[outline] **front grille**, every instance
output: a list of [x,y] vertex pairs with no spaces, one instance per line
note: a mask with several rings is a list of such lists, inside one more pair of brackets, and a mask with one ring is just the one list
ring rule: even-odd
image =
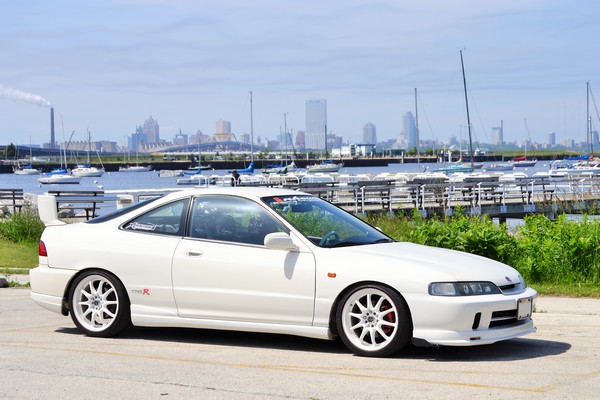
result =
[[499,327],[514,324],[518,322],[517,317],[517,309],[512,310],[496,311],[492,313],[492,317],[490,323],[489,328]]

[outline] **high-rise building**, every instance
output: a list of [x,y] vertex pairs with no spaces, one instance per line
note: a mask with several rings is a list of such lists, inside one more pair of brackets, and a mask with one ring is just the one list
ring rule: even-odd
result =
[[302,150],[306,148],[305,145],[305,132],[300,130],[301,131],[297,131],[295,141],[295,148],[298,149],[302,149]]
[[248,133],[242,133],[240,136],[240,141],[245,144],[250,144],[251,139],[251,135]]
[[229,141],[233,140],[233,136],[231,130],[231,123],[228,121],[222,120],[218,120],[216,123],[215,133],[214,136],[217,141]]
[[491,130],[491,137],[490,135],[491,140],[491,144],[497,145],[501,145],[504,143],[503,136],[503,127],[501,126],[499,127],[492,127]]
[[369,122],[363,126],[363,143],[366,144],[377,144],[376,127],[373,123]]
[[223,120],[219,120],[217,121],[216,122],[216,126],[215,133],[220,134],[224,133],[229,134],[231,133],[231,123],[228,121]]
[[160,143],[159,128],[159,123],[151,117],[145,121],[143,125],[143,131],[146,136],[147,143]]
[[173,144],[178,145],[187,145],[188,143],[188,135],[182,133],[180,129],[179,132],[179,133],[175,135],[173,142]]
[[551,147],[552,146],[556,145],[556,136],[555,132],[551,131],[548,134],[548,143]]
[[403,132],[406,136],[407,140],[407,146],[409,150],[414,148],[418,149],[419,145],[419,141],[418,132],[416,126],[416,122],[415,118],[411,112],[407,112],[403,117]]
[[133,152],[139,151],[143,148],[144,144],[148,143],[147,134],[143,130],[143,126],[137,126],[135,132],[128,139],[128,149]]
[[325,149],[325,145],[327,125],[327,104],[325,99],[311,99],[306,101],[305,106],[306,123],[305,138],[305,145],[306,149],[320,150]]

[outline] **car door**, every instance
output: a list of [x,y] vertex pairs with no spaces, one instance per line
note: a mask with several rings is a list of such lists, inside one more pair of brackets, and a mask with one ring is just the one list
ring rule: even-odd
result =
[[296,252],[268,249],[263,244],[264,236],[270,232],[286,231],[283,225],[279,222],[259,204],[251,200],[234,196],[209,195],[195,198],[190,216],[187,235],[177,246],[173,260],[173,287],[179,315],[183,317],[237,321],[278,323],[310,325],[313,319],[315,284],[315,263],[313,255],[307,248]]

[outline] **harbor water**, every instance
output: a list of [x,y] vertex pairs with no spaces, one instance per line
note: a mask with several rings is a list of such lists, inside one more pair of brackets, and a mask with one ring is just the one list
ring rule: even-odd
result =
[[[79,184],[40,184],[38,181],[39,175],[28,175],[0,174],[0,188],[7,189],[23,189],[24,192],[39,195],[51,190],[102,190],[107,191],[114,190],[165,189],[185,188],[186,186],[177,185],[177,177],[160,177],[158,171],[150,171],[146,172],[106,172],[100,177],[84,177]],[[384,167],[356,167],[342,168],[338,173],[343,174],[369,174],[374,176],[381,173],[387,173],[391,174],[405,172],[411,173],[418,172],[430,172],[444,166],[445,164],[428,163],[424,164],[404,164],[394,163]],[[534,167],[526,168],[515,168],[511,173],[520,172],[531,176],[537,172],[547,172],[549,168],[548,162],[539,161]],[[228,174],[228,170],[206,170],[201,173],[205,176],[223,176]],[[255,173],[261,173],[258,169]]]

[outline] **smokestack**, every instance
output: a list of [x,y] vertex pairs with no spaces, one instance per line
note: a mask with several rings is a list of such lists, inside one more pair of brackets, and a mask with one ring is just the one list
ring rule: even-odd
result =
[[50,141],[50,149],[54,149],[56,148],[55,141],[54,121],[54,110],[52,106],[50,109],[50,117],[51,129],[50,136],[51,134]]

